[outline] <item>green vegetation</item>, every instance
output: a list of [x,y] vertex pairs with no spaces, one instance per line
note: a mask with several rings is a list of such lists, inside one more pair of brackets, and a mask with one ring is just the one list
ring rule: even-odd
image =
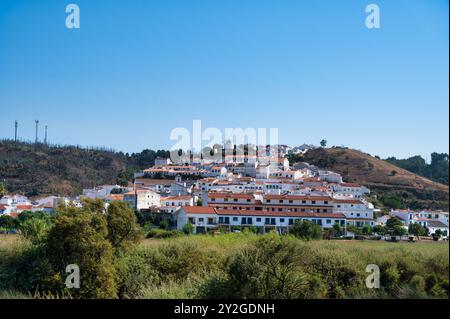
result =
[[419,155],[415,156],[405,159],[398,159],[394,157],[390,157],[385,160],[390,163],[414,173],[428,178],[434,181],[448,185],[449,183],[449,155],[445,153],[437,153],[435,152],[431,154],[431,163],[427,164],[423,158]]
[[140,153],[126,154],[103,148],[84,148],[77,146],[66,146],[37,144],[0,140],[0,197],[7,192],[19,192],[31,197],[45,194],[65,196],[79,195],[83,188],[87,188],[101,184],[112,184],[127,185],[132,178],[134,172],[154,165],[156,157],[169,157],[170,152],[162,150],[155,151],[151,150],[145,150]]
[[310,221],[306,220],[296,220],[294,224],[290,230],[290,234],[294,235],[295,237],[308,240],[321,239],[323,238],[323,234],[322,227]]
[[[152,234],[177,232],[177,236],[167,239],[146,239],[136,246],[136,234],[117,227],[123,216],[131,217],[119,207],[100,213],[100,206],[92,200],[82,209],[71,207],[62,208],[53,219],[50,231],[41,236],[44,240],[33,242],[24,237],[12,241],[6,246],[0,245],[0,296],[7,298],[17,297],[22,298],[448,298],[449,256],[448,243],[390,243],[382,241],[344,241],[304,240],[292,235],[280,235],[273,233],[258,236],[250,232],[187,236],[181,232],[152,228]],[[64,287],[65,265],[76,262],[81,268],[81,288],[68,290]],[[379,265],[381,273],[381,289],[369,289],[365,287],[366,267],[369,263]],[[315,234],[311,225],[297,224],[298,230],[310,229],[296,234]],[[108,235],[113,228],[123,241],[112,240],[115,236]],[[386,227],[392,232],[398,224],[395,220]],[[110,214],[117,215],[117,218],[106,218]],[[31,218],[26,221],[41,220]]]

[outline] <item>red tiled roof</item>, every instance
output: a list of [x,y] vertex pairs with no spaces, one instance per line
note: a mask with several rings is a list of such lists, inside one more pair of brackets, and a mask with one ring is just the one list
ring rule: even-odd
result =
[[163,198],[161,198],[162,201],[175,200],[173,201],[179,200],[183,200],[181,201],[185,200],[188,201],[186,200],[191,200],[192,198],[192,196],[188,195],[182,196],[171,196]]
[[213,207],[205,206],[186,206],[182,208],[186,213],[187,214],[215,214],[215,210]]
[[213,192],[209,192],[208,195],[208,197],[213,198],[237,198],[248,199],[252,199],[255,197],[251,194],[247,194],[237,193],[236,194],[232,193],[225,193]]
[[16,205],[16,209],[19,210],[30,210],[32,209],[32,205]]
[[292,195],[266,195],[265,194],[264,199],[275,199],[298,200],[319,200],[330,201],[334,200],[330,197],[328,196],[312,196]]
[[351,204],[361,204],[363,203],[359,200],[351,199],[334,199],[334,202],[337,203],[342,203],[346,204],[344,203]]
[[269,216],[292,217],[316,218],[329,218],[334,219],[341,218],[345,218],[345,215],[338,213],[317,213],[295,212],[271,212],[267,211],[245,210],[230,210],[216,209],[217,215],[230,215],[253,216]]

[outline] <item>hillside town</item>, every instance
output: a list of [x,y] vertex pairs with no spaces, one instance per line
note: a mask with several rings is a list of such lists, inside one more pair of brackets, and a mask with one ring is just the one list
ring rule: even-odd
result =
[[[196,159],[180,164],[173,164],[169,158],[157,158],[153,166],[135,174],[134,178],[127,186],[111,185],[100,185],[91,189],[84,189],[81,195],[72,198],[68,197],[48,196],[32,200],[22,195],[5,195],[0,200],[0,215],[8,215],[15,218],[24,211],[53,213],[60,204],[71,204],[81,207],[83,198],[104,200],[106,206],[113,201],[124,201],[139,213],[146,214],[158,222],[164,221],[173,229],[182,230],[188,223],[192,225],[194,233],[207,233],[217,231],[240,231],[251,226],[258,233],[274,231],[280,234],[287,233],[297,220],[308,220],[326,229],[330,229],[338,225],[348,237],[354,235],[354,229],[384,225],[392,217],[398,218],[406,228],[413,223],[417,223],[426,228],[430,237],[437,231],[446,239],[448,235],[448,212],[434,211],[393,210],[383,213],[368,200],[369,188],[359,184],[345,182],[340,174],[305,163],[298,163],[291,165],[285,155],[281,156],[273,155],[256,156],[231,154],[218,161]],[[294,149],[295,153],[305,151],[308,145]]]

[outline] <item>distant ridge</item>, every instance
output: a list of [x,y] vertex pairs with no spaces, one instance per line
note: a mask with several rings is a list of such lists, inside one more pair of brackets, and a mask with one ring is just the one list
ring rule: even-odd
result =
[[[291,157],[291,161],[302,161],[335,171],[341,174],[345,181],[359,183],[368,186],[377,193],[377,191],[382,194],[393,193],[403,197],[412,204],[416,204],[448,210],[448,205],[449,187],[413,173],[366,153],[352,149],[340,147],[334,147],[330,148],[319,148],[310,150],[302,156]],[[415,201],[418,203],[411,203]]]

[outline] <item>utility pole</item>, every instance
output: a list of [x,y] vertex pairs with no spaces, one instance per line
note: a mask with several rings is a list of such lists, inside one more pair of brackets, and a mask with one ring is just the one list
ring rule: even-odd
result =
[[18,126],[18,122],[16,119],[15,124],[15,136],[14,141],[17,142],[17,138]]
[[38,134],[39,120],[35,120],[35,144],[39,143],[38,142]]

